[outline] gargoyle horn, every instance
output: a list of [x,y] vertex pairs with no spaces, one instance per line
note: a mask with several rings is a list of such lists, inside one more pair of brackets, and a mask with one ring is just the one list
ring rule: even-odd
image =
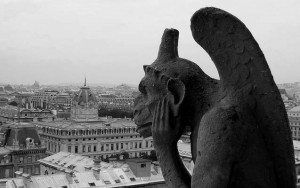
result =
[[160,62],[161,63],[167,62],[167,61],[178,57],[178,42],[179,34],[178,30],[174,29],[165,29],[164,33],[162,37],[161,42],[159,49],[158,56],[156,61]]

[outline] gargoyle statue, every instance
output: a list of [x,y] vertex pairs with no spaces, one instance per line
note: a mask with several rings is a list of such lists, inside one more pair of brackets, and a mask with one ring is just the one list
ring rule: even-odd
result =
[[[135,122],[138,127],[137,131],[144,137],[153,136],[154,144],[166,183],[169,187],[232,188],[296,188],[295,165],[292,140],[286,112],[279,92],[265,58],[259,46],[246,26],[236,17],[220,9],[209,7],[198,10],[191,18],[191,26],[192,34],[196,42],[208,53],[215,64],[219,74],[220,80],[216,80],[206,75],[194,62],[178,57],[177,49],[179,32],[174,29],[166,29],[163,35],[157,59],[150,65],[144,65],[145,74],[139,85],[140,94],[135,100],[134,114]],[[191,130],[191,144],[192,158],[195,164],[192,175],[188,173],[182,162],[178,153],[177,143],[187,125]]]

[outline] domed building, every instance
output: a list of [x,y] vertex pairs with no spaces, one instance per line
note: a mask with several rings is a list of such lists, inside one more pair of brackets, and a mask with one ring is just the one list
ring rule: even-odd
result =
[[80,88],[80,91],[75,94],[72,102],[71,111],[71,119],[74,121],[81,122],[85,122],[98,121],[98,105],[97,100],[95,95],[86,84],[85,80],[84,86]]
[[131,119],[125,118],[124,119],[118,118],[114,119],[111,117],[98,117],[98,103],[95,95],[87,85],[85,80],[84,86],[73,96],[71,107],[71,120],[42,121],[35,122],[36,126],[37,127],[41,138],[47,149],[47,155],[52,155],[59,152],[77,153],[88,157],[105,159],[112,158],[117,158],[125,153],[130,158],[148,155],[148,157],[153,149],[152,137],[144,138],[139,135],[136,131],[136,125]]

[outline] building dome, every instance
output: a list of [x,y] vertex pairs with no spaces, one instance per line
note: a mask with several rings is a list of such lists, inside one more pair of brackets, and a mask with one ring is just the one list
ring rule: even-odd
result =
[[95,94],[90,90],[90,88],[85,85],[82,87],[81,87],[80,91],[76,93],[75,94],[73,100],[73,104],[77,104],[80,105],[90,103],[96,103],[97,101]]
[[97,100],[95,94],[91,91],[89,87],[86,86],[86,82],[85,80],[84,86],[80,88],[80,92],[75,93],[71,107],[71,119],[74,121],[86,122],[91,121],[98,121],[98,105]]

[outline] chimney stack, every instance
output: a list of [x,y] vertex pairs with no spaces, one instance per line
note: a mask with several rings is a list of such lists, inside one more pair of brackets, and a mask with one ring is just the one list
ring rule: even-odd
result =
[[16,178],[18,178],[22,177],[23,172],[19,171],[17,171],[15,172]]
[[94,177],[98,180],[100,180],[100,170],[101,172],[100,168],[96,167],[94,167],[92,168]]
[[90,166],[86,166],[84,167],[86,172],[91,170],[92,167]]
[[98,157],[93,160],[94,162],[94,166],[100,168],[101,167],[101,163],[100,165],[101,161],[100,157]]
[[28,174],[23,173],[22,176],[24,183],[26,188],[30,188],[31,176]]
[[69,184],[72,184],[73,182],[74,172],[72,170],[66,169],[68,170],[65,170],[67,181],[68,179]]

